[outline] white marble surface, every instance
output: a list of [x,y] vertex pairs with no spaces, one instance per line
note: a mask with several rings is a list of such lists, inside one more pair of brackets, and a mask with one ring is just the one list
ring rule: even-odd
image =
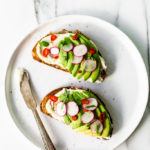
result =
[[[36,3],[39,20],[40,23],[45,21],[56,16],[71,14],[85,14],[95,16],[103,19],[115,25],[128,35],[136,45],[140,52],[143,58],[147,68],[147,71],[149,71],[149,63],[148,59],[150,55],[148,50],[150,49],[150,0],[112,0],[114,1],[106,0],[66,0],[35,0],[37,3]],[[37,26],[36,17],[34,11],[34,2],[30,0],[4,0],[6,1],[1,0],[0,11],[0,19],[1,17],[0,30],[1,51],[0,60],[0,76],[1,74],[0,83],[0,98],[1,96],[0,105],[1,106],[0,113],[1,122],[0,127],[0,149],[11,150],[9,149],[14,149],[18,150],[21,149],[37,150],[38,148],[28,141],[17,128],[13,122],[9,114],[5,100],[4,85],[5,74],[8,62],[15,48],[22,39],[26,35],[33,29]],[[149,131],[150,123],[150,109],[147,107],[146,111],[142,120],[140,124],[136,130],[125,143],[118,147],[117,150],[142,150],[140,149],[148,150],[150,147],[150,129]],[[42,4],[38,3],[42,1]]]

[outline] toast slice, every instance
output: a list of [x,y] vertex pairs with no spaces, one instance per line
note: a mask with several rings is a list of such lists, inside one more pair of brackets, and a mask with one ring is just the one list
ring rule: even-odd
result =
[[41,39],[37,42],[32,50],[32,53],[33,59],[50,66],[61,70],[70,73],[79,80],[79,79],[83,78],[85,80],[83,81],[97,82],[101,82],[105,79],[106,75],[106,68],[105,62],[103,58],[95,44],[91,40],[78,30],[72,31],[64,30],[64,29],[58,32],[52,32],[47,35]]
[[81,88],[73,87],[65,87],[63,88],[59,88],[52,91],[46,95],[40,105],[41,112],[59,121],[71,126],[76,132],[80,132],[86,135],[89,135],[100,139],[104,139],[107,140],[111,138],[113,126],[112,125],[112,120],[110,115],[107,109],[101,99],[95,94],[90,90],[85,90]]

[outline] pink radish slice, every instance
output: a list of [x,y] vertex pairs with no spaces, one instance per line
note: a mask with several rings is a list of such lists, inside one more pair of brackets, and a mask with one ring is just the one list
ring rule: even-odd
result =
[[[102,133],[103,129],[103,125],[100,121],[96,119],[90,126],[91,131],[96,134],[99,133],[99,134]],[[99,129],[98,127],[99,125]]]
[[58,56],[59,52],[59,48],[57,47],[51,47],[50,50],[50,54],[53,56]]
[[73,52],[74,56],[79,57],[84,56],[88,51],[87,47],[85,46],[87,45],[81,44],[76,46],[75,46],[73,50]]
[[50,104],[52,108],[54,104],[55,103],[50,100]]
[[88,59],[84,61],[83,66],[84,67],[86,72],[93,72],[97,67],[97,62],[94,60]]
[[79,110],[79,108],[76,102],[72,101],[69,101],[67,104],[67,114],[70,116],[74,116],[78,114]]
[[72,62],[72,64],[80,64],[83,59],[83,56],[79,57],[74,56],[74,58]]
[[91,111],[96,109],[98,105],[97,99],[93,97],[88,98],[87,99],[89,102],[89,104],[83,104],[83,108],[85,108],[87,110]]
[[73,45],[74,44],[71,43],[67,44],[63,46],[63,50],[64,52],[68,52],[72,50],[73,49]]
[[81,119],[82,123],[86,124],[87,123],[91,123],[94,119],[94,113],[90,111],[86,111],[88,112],[84,112],[84,113],[81,117]]
[[67,108],[65,103],[61,101],[62,102],[58,102],[56,106],[56,111],[57,115],[59,115],[61,117],[65,115],[67,111]]

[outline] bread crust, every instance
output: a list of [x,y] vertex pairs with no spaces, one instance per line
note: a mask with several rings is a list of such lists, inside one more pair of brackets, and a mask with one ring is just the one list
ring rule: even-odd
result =
[[[64,71],[70,73],[68,70],[69,69],[64,69],[64,68],[60,66],[55,64],[51,64],[47,63],[40,59],[36,52],[36,48],[39,41],[40,41],[45,37],[42,38],[37,42],[32,50],[32,55],[33,59],[41,63],[43,63],[54,68]],[[64,29],[58,32],[51,32],[44,37],[55,34],[58,34],[70,33],[79,34],[80,33],[89,39],[89,38],[82,33],[78,30],[70,31]],[[106,75],[106,71],[104,70],[103,69],[100,76],[104,79],[105,79]],[[99,54],[101,55],[100,52]]]
[[[84,89],[79,87],[75,87],[67,86],[69,87],[64,87],[56,89],[48,93],[44,98],[40,105],[41,112],[42,112],[47,115],[51,117],[52,118],[53,118],[50,113],[47,112],[46,108],[46,104],[49,99],[49,98],[50,95],[54,95],[61,91],[63,88],[75,90],[85,90],[90,92],[94,94],[99,98],[105,107],[110,117],[111,125],[110,138],[112,135],[113,127],[112,129],[113,122],[109,112],[108,111],[105,105],[101,99],[99,97],[99,96],[89,89]],[[102,138],[105,140],[108,140],[104,138]]]

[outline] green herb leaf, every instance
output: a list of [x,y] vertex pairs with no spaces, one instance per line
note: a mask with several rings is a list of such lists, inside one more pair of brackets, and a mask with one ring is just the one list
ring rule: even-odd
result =
[[67,90],[65,88],[65,92],[58,97],[59,102],[60,101],[64,101],[62,102],[67,103],[69,100],[69,94]]
[[100,125],[101,124],[98,124],[96,130],[97,135],[99,133]]
[[46,47],[50,45],[49,44],[47,41],[41,41],[39,42],[40,46]]
[[96,106],[94,105],[89,105],[91,106],[86,106],[86,108],[92,108]]

